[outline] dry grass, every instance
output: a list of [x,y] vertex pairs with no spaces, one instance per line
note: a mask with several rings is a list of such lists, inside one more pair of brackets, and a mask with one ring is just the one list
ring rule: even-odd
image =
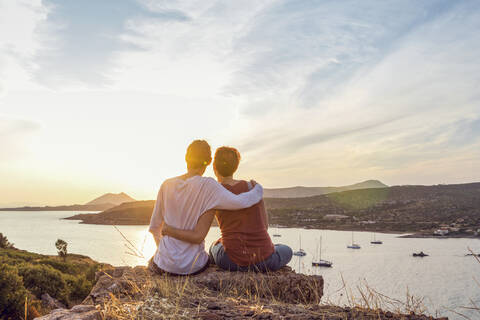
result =
[[[380,314],[387,311],[397,314],[424,314],[428,311],[425,306],[423,297],[417,297],[411,294],[407,288],[404,300],[393,298],[378,291],[369,285],[366,280],[357,285],[353,289],[347,285],[342,275],[341,274],[342,283],[342,287],[333,294],[342,292],[341,296],[346,298],[346,302],[343,306],[353,309],[369,311],[372,315],[372,313]],[[321,305],[333,307],[337,306],[341,303],[334,302],[327,297],[324,297]]]
[[[470,320],[479,319],[480,317],[480,306],[471,298],[469,298],[471,305],[472,306],[461,306],[456,309],[460,309],[461,310],[447,309],[447,310],[453,313],[462,318]],[[471,253],[473,258],[480,264],[480,259],[477,255],[477,254],[472,251],[472,249],[468,247],[467,250]],[[473,280],[477,285],[480,291],[480,282],[473,276]],[[469,311],[473,315],[472,316],[464,314],[465,310]]]

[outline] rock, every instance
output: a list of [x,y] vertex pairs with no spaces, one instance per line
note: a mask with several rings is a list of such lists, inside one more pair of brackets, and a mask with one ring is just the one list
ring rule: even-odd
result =
[[287,303],[301,303],[306,304],[315,303],[319,303],[323,294],[323,288],[324,282],[322,276],[297,274],[288,267],[284,268],[278,272],[266,273],[228,272],[215,267],[211,267],[204,272],[196,276],[191,277],[191,281],[196,284],[207,288],[214,291],[227,292],[231,291],[238,292],[242,292],[246,295],[258,296],[262,298],[271,299],[273,298],[279,301]]
[[51,309],[62,309],[66,308],[66,306],[56,299],[52,298],[48,293],[45,293],[41,295],[41,300],[43,305],[48,308]]
[[34,319],[38,320],[101,320],[102,318],[99,310],[98,310],[92,305],[78,305],[69,310],[67,309],[59,309],[53,310],[50,314],[40,317]]

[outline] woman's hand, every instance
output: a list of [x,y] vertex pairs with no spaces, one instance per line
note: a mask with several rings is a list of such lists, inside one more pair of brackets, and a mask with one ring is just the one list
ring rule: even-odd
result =
[[171,228],[168,224],[164,223],[162,229],[162,236],[170,236]]

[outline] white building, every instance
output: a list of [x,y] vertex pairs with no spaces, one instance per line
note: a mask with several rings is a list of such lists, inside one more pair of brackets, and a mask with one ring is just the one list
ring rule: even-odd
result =
[[439,229],[434,231],[434,235],[444,236],[448,234],[449,232],[449,230],[445,229]]

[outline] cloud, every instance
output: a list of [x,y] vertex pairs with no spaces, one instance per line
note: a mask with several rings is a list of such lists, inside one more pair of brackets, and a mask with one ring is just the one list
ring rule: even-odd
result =
[[0,162],[5,162],[20,158],[28,152],[29,144],[33,135],[34,135],[42,128],[38,123],[26,120],[0,117],[0,148],[2,151]]
[[47,8],[43,6],[41,0],[27,1],[16,1],[0,0],[0,94],[5,94],[7,90],[19,88],[26,89],[30,89],[36,86],[31,81],[31,76],[37,66],[35,59],[36,55],[43,47],[43,36],[41,30],[42,26],[46,20],[48,12]]

